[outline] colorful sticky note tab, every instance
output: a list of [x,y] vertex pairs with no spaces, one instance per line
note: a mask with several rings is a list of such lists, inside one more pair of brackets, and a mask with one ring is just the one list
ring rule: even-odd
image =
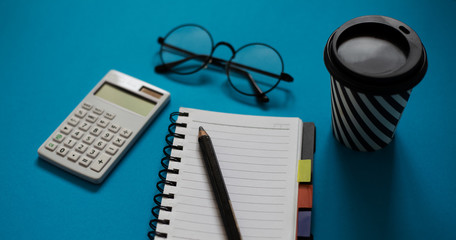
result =
[[298,208],[312,208],[312,202],[313,186],[309,184],[299,184],[298,197]]
[[309,159],[305,159],[303,160],[299,160],[298,165],[298,177],[297,181],[300,182],[311,182],[311,170],[312,166],[311,165],[312,161]]
[[311,231],[311,211],[299,211],[298,214],[298,223],[297,236],[300,237],[310,237]]

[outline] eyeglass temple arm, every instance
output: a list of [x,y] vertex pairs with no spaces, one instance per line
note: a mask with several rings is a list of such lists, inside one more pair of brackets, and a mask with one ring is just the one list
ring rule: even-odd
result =
[[159,73],[165,73],[169,71],[170,69],[183,63],[189,60],[193,59],[202,60],[201,58],[207,58],[207,56],[203,55],[193,55],[183,59],[165,64],[159,65],[155,67],[155,71]]
[[[247,69],[264,75],[276,78],[280,78],[279,79],[287,82],[291,82],[294,80],[292,76],[288,74],[283,72],[279,75],[268,72],[241,64],[240,64],[232,62],[230,64],[237,67]],[[158,72],[165,72],[169,69],[173,67],[191,59],[193,58],[186,58],[181,60],[165,64],[159,65],[154,69]],[[168,47],[175,50],[182,52],[191,56],[203,56],[208,57],[205,55],[198,55],[186,50],[180,48],[175,46],[164,43],[164,38],[160,37],[159,36],[158,42],[164,46]],[[226,62],[225,60],[213,57],[212,59],[221,62]]]
[[247,77],[247,78],[255,92],[256,92],[256,95],[255,95],[257,99],[258,100],[262,102],[269,102],[269,99],[266,94],[262,92],[258,85],[257,85],[255,80],[253,78],[250,73],[243,71],[243,72]]

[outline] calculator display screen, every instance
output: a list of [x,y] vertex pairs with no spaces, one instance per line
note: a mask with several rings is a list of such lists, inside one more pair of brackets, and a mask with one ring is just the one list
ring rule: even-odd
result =
[[110,102],[130,110],[141,115],[147,116],[150,112],[155,106],[157,104],[149,100],[140,96],[134,94],[117,86],[111,84],[106,82],[96,91],[95,95]]

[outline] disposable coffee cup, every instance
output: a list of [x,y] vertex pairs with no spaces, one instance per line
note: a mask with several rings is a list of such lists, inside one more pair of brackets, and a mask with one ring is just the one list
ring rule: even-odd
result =
[[332,127],[335,138],[348,148],[359,151],[375,151],[383,148],[391,142],[395,134],[396,128],[408,101],[412,90],[423,78],[427,70],[427,56],[426,51],[419,37],[412,28],[397,20],[383,16],[372,15],[359,17],[348,21],[333,32],[325,46],[324,55],[324,62],[331,76]]

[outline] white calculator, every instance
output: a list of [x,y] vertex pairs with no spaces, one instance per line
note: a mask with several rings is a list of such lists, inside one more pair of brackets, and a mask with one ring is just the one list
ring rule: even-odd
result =
[[38,153],[41,158],[93,183],[101,183],[151,122],[169,101],[170,93],[150,84],[112,69],[102,79],[39,148]]

